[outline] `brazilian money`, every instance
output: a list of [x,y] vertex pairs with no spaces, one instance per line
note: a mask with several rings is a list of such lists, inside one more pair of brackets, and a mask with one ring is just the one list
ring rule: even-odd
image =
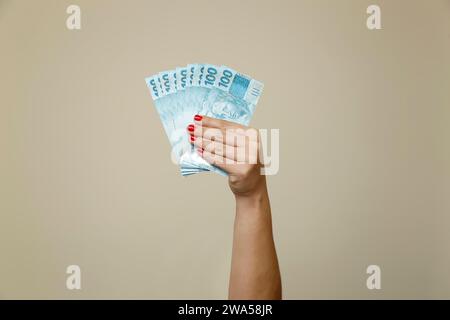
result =
[[224,175],[228,175],[224,171],[208,163],[197,153],[189,142],[186,127],[193,122],[193,118],[196,114],[235,122],[247,126],[250,121],[263,88],[262,83],[225,66],[218,66],[207,64],[189,64],[188,66],[162,72],[145,79],[160,118],[172,148],[172,160],[179,164],[181,174],[185,176],[197,173],[211,171]]

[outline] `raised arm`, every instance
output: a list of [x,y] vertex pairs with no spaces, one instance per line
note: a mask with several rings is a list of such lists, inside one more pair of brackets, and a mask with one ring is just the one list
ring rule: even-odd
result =
[[259,136],[257,130],[226,121],[207,117],[196,116],[194,123],[188,127],[191,142],[196,146],[200,156],[210,163],[226,171],[229,175],[229,186],[235,197],[236,203],[231,270],[229,286],[229,299],[281,299],[281,279],[273,237],[270,205],[265,176],[260,173],[261,165],[259,159]]

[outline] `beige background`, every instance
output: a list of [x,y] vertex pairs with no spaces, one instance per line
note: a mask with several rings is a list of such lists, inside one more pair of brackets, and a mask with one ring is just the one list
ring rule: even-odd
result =
[[[226,298],[230,262],[234,202],[223,177],[206,174],[183,178],[169,159],[170,147],[144,82],[144,77],[165,69],[194,62],[225,64],[265,82],[265,90],[251,125],[256,127],[281,129],[280,174],[269,178],[276,241],[282,273],[285,298],[450,298],[450,174],[448,164],[450,160],[450,1],[364,1],[122,1],[0,0],[0,298]],[[82,291],[75,292],[65,289],[66,266],[77,263],[82,269]],[[365,25],[367,5],[375,3],[381,4],[383,31],[369,31]],[[82,31],[68,31],[65,25],[67,5],[75,3],[82,7]],[[382,266],[382,291],[369,291],[366,287],[366,267],[372,263]]]

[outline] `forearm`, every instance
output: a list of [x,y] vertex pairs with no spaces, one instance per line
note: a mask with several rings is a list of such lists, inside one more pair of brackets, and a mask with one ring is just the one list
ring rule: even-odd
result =
[[[190,141],[196,148],[200,156],[208,162],[227,172],[229,185],[236,199],[236,213],[234,229],[232,258],[229,291],[229,299],[281,299],[281,282],[279,268],[273,239],[270,206],[265,177],[260,173],[262,164],[259,158],[260,152],[259,133],[256,129],[246,127],[236,123],[204,116],[196,115],[193,123],[186,128],[190,134]],[[238,161],[244,155],[248,161]]]
[[236,196],[236,213],[234,229],[232,261],[229,290],[229,299],[281,299],[281,282],[279,268],[273,239],[271,215],[269,199],[266,187],[264,182],[263,188],[252,196]]

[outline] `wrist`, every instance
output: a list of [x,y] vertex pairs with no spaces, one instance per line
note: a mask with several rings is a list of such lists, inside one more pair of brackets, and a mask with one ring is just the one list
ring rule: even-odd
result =
[[267,195],[267,190],[266,181],[264,176],[261,177],[258,177],[258,179],[255,179],[250,183],[247,184],[252,187],[248,187],[242,188],[245,190],[233,190],[233,193],[237,202],[239,200],[251,201],[255,201]]
[[236,202],[237,203],[243,203],[253,205],[257,205],[263,202],[264,199],[268,197],[267,191],[266,188],[261,188],[257,190],[255,190],[251,193],[245,194],[234,194]]
[[245,215],[250,215],[253,213],[257,214],[260,213],[265,213],[270,212],[270,207],[268,194],[266,184],[264,184],[255,189],[251,193],[243,194],[235,194],[236,206],[238,216],[241,213]]

